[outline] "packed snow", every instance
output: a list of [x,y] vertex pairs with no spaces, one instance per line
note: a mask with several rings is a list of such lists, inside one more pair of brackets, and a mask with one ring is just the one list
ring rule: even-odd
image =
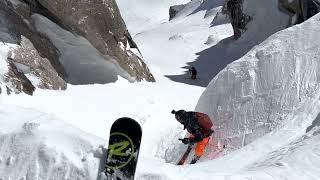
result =
[[[103,85],[68,85],[67,91],[36,90],[33,96],[23,94],[7,96],[5,93],[0,96],[0,179],[102,179],[98,172],[101,166],[99,160],[106,145],[111,124],[118,118],[126,116],[137,120],[142,125],[143,133],[140,156],[135,179],[142,180],[212,179],[217,180],[253,180],[298,179],[315,180],[320,179],[320,170],[319,115],[320,111],[319,70],[319,42],[312,40],[320,38],[319,23],[320,14],[300,25],[279,32],[251,50],[236,52],[240,59],[232,64],[228,61],[221,64],[215,59],[226,60],[226,53],[233,51],[247,39],[234,42],[230,37],[233,31],[230,24],[211,25],[215,14],[221,10],[221,4],[214,4],[208,9],[202,7],[203,3],[194,3],[189,12],[168,22],[168,6],[187,2],[182,0],[172,1],[164,0],[157,2],[142,0],[126,4],[123,0],[118,0],[121,12],[148,66],[156,79],[155,83],[142,82],[130,83],[120,76],[116,82]],[[195,165],[175,166],[173,162],[184,148],[178,140],[186,133],[170,112],[174,109],[196,110],[208,113],[214,120],[218,133],[226,135],[235,135],[237,129],[239,134],[257,131],[258,125],[248,126],[245,132],[240,126],[268,119],[271,128],[258,138],[254,138],[243,147],[231,148],[233,144],[226,143],[228,152],[222,152],[225,156],[217,156],[213,157],[208,154]],[[200,65],[199,79],[193,82],[186,71],[192,65]],[[56,28],[45,28],[43,32],[47,32],[58,45],[62,40],[51,30]],[[138,25],[147,17],[151,17],[145,27]],[[228,122],[228,128],[220,129],[224,120]],[[49,25],[38,19],[43,28]],[[94,51],[86,51],[88,55],[94,57]],[[238,118],[242,118],[238,123],[231,123]],[[277,107],[276,112],[271,107],[272,103]],[[268,99],[273,102],[262,101]],[[130,6],[142,9],[129,8]]]

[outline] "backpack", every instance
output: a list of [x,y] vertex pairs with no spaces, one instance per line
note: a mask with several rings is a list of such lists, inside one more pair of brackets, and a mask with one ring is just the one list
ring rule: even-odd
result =
[[203,133],[207,136],[210,136],[213,131],[212,129],[213,125],[213,124],[209,116],[206,114],[198,112],[196,112],[196,114],[197,120],[199,124],[202,128],[203,129]]

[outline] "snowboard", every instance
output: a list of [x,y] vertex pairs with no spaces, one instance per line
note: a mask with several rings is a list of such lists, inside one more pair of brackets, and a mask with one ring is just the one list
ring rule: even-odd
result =
[[142,131],[141,127],[138,122],[132,119],[127,117],[122,118],[118,119],[113,123],[110,131],[110,135],[108,147],[106,155],[105,170],[105,175],[107,176],[107,180],[134,180],[135,173],[138,159],[141,140],[142,135]]

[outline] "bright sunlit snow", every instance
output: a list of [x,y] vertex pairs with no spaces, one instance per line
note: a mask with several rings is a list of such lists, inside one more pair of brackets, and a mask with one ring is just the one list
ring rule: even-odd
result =
[[[183,0],[172,1],[166,0],[159,1],[139,0],[130,2],[118,0],[122,15],[148,66],[156,79],[155,83],[141,82],[132,84],[120,76],[116,82],[103,85],[69,85],[67,91],[51,91],[37,89],[32,97],[24,94],[6,96],[4,93],[0,97],[0,159],[0,179],[70,179],[98,179],[99,159],[102,153],[101,146],[106,146],[112,121],[124,116],[131,117],[139,122],[143,129],[141,149],[136,175],[136,180],[193,180],[197,179],[232,180],[302,180],[320,180],[320,161],[319,125],[320,99],[319,83],[320,75],[316,72],[320,67],[317,61],[320,57],[319,42],[309,43],[310,39],[320,39],[319,22],[319,15],[301,25],[280,32],[256,47],[240,60],[227,66],[226,62],[220,63],[219,59],[225,60],[240,43],[233,46],[231,36],[233,32],[231,24],[211,25],[216,13],[221,10],[220,3],[210,5],[210,10],[202,7],[200,1],[195,1],[187,5],[178,17],[168,23],[168,13],[169,5],[179,4],[188,2]],[[274,85],[271,89],[276,93],[256,94],[256,98],[274,96],[284,101],[276,117],[273,121],[282,121],[270,133],[237,150],[217,159],[205,155],[196,165],[177,166],[169,162],[181,156],[171,150],[177,147],[182,148],[178,139],[186,133],[170,112],[178,109],[206,111],[212,117],[216,111],[231,111],[236,114],[230,120],[236,120],[242,105],[245,101],[233,102],[232,94],[242,100],[248,98],[246,93],[257,93],[254,83],[257,77],[259,83],[279,81],[284,77],[293,81],[293,86],[302,87],[296,83],[307,82],[304,88],[297,88],[296,94],[301,101],[295,103],[285,94],[287,86]],[[38,23],[46,23],[39,27],[42,31],[51,34],[50,38],[58,44],[63,43],[63,39],[58,37],[59,29],[51,28],[50,24],[38,16],[34,16]],[[265,73],[272,68],[263,66],[267,62],[272,62],[277,57],[282,62],[279,74]],[[200,65],[199,80],[192,81],[187,70],[192,65]],[[6,55],[7,49],[0,45],[0,75],[3,61]],[[91,47],[82,47],[87,57],[97,57]],[[287,64],[292,65],[292,77],[283,75]],[[308,66],[289,62],[302,61],[305,56],[310,60]],[[312,71],[310,76],[301,76],[301,66],[304,71]],[[74,37],[74,42],[84,42],[84,38]],[[295,104],[292,109],[287,109],[286,102]],[[60,48],[71,47],[70,51],[75,50],[73,44]],[[74,64],[80,55],[72,58]],[[245,53],[238,48],[236,54]],[[253,103],[249,108],[259,106]],[[229,131],[237,129],[231,126]],[[244,73],[248,70],[250,77]],[[68,54],[64,56],[68,59]]]

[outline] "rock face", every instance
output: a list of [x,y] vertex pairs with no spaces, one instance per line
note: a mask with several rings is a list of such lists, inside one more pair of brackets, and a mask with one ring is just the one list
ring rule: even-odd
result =
[[61,26],[69,30],[86,38],[97,50],[104,55],[108,55],[116,59],[122,68],[138,81],[144,80],[149,81],[154,81],[153,77],[146,65],[139,56],[134,53],[139,54],[139,50],[127,30],[124,22],[121,16],[115,1],[113,0],[100,0],[94,1],[86,0],[82,1],[74,0],[67,1],[61,0],[24,0],[31,4],[32,4],[34,11],[42,14]]
[[[12,51],[9,55],[10,62],[15,64],[18,69],[25,74],[26,74],[34,81],[33,84],[42,89],[65,90],[67,86],[65,81],[61,78],[55,70],[50,63],[48,59],[41,57],[36,50],[31,42],[26,38],[22,36],[21,43],[20,47]],[[33,80],[32,78],[33,75]]]
[[[99,72],[102,71],[112,74],[112,77],[122,76],[132,82],[144,80],[149,81],[155,81],[147,66],[144,62],[137,46],[130,36],[122,19],[120,13],[114,0],[89,1],[91,0],[79,1],[74,0],[70,1],[54,0],[56,1],[36,0],[4,0],[0,2],[0,40],[6,45],[15,44],[19,46],[11,49],[6,49],[5,56],[0,59],[4,68],[1,78],[1,91],[9,93],[22,91],[31,95],[35,87],[54,90],[65,89],[67,85],[65,80],[69,80],[66,70],[61,61],[62,53],[64,53],[47,34],[39,31],[36,22],[32,17],[36,13],[44,16],[77,37],[84,37],[89,43],[101,58],[105,62],[118,65],[120,70],[113,72],[109,72],[108,68],[100,67]],[[95,71],[94,66],[89,66],[91,72]],[[87,83],[100,83],[92,81]],[[83,77],[84,73],[80,72]],[[97,78],[103,79],[104,77]]]
[[31,81],[25,76],[23,72],[22,72],[17,68],[13,62],[9,62],[9,71],[7,74],[7,78],[4,80],[12,84],[11,89],[10,86],[7,86],[6,90],[8,95],[12,93],[13,91],[16,93],[23,92],[32,96],[35,89],[35,88]]
[[253,49],[240,59],[230,64],[213,79],[199,99],[196,110],[207,113],[213,119],[220,136],[220,140],[228,144],[227,148],[236,149],[249,143],[280,126],[283,120],[290,117],[293,118],[297,108],[303,107],[305,102],[319,92],[320,84],[320,53],[317,49],[320,45],[320,41],[314,41],[320,38],[319,22],[320,14],[301,24],[279,32],[271,36],[265,41]]
[[236,39],[240,38],[242,33],[245,31],[246,31],[246,26],[248,23],[248,22],[253,18],[243,12],[243,0],[228,0],[225,5],[226,11],[225,11],[230,17],[232,26],[234,30],[234,38]]
[[67,75],[63,67],[59,61],[59,56],[60,56],[59,52],[56,47],[52,44],[50,40],[44,36],[38,33],[34,27],[31,17],[32,12],[29,5],[18,0],[15,1],[5,0],[0,2],[0,12],[6,20],[6,25],[11,35],[18,43],[21,41],[21,37],[23,36],[30,40],[36,50],[37,50],[41,57],[48,59],[54,68],[63,79],[65,79]]
[[169,20],[173,19],[179,11],[180,11],[186,6],[184,5],[173,5],[175,6],[171,6],[169,9]]
[[[279,26],[277,25],[282,20],[274,19],[273,16],[280,13],[275,11],[280,11],[285,14],[291,16],[286,25],[287,27],[297,23],[301,23],[314,15],[320,11],[320,3],[316,0],[271,0],[267,2],[263,2],[259,0],[255,1],[251,0],[226,0],[223,11],[225,14],[229,15],[234,31],[234,38],[237,39],[241,37],[248,29],[249,23],[252,21],[256,21],[267,22],[269,18],[274,21],[275,26]],[[260,27],[262,31],[267,28]],[[266,23],[265,27],[266,26],[273,24]],[[259,8],[261,10],[258,15]],[[271,13],[276,12],[275,15]],[[262,15],[263,18],[258,17]],[[258,7],[263,7],[263,11],[261,8]],[[271,29],[268,26],[267,29]],[[268,12],[264,10],[270,11]],[[260,2],[260,4],[257,3]],[[270,5],[273,4],[273,6]]]
[[60,77],[65,77],[65,73],[63,68],[59,62],[59,53],[53,45],[47,38],[43,37],[36,32],[32,25],[28,20],[30,13],[30,9],[27,4],[17,1],[5,1],[0,1],[0,32],[1,36],[0,39],[2,43],[0,49],[2,49],[0,60],[0,64],[2,71],[0,71],[0,76],[1,92],[9,94],[23,92],[27,94],[32,95],[36,87],[44,89],[52,89],[56,90],[61,89],[66,89],[67,85],[65,81]]
[[292,24],[299,23],[300,23],[308,19],[319,12],[320,12],[320,2],[316,0],[290,0],[292,1],[286,0],[279,0],[279,8],[281,11],[286,13],[292,17]]

